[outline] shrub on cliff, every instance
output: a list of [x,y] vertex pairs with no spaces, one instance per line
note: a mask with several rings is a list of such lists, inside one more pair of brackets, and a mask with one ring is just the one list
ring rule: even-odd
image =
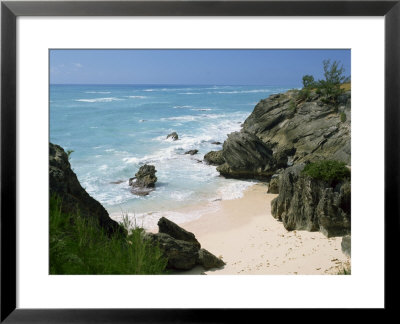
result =
[[105,232],[93,218],[82,218],[78,213],[70,214],[63,213],[61,207],[62,203],[60,198],[52,196],[50,200],[50,238],[49,242],[50,256],[50,274],[163,274],[168,260],[162,257],[162,253],[158,247],[143,240],[142,229],[134,228],[128,236],[117,233],[110,235]]
[[340,181],[345,179],[350,178],[350,170],[347,168],[345,163],[343,162],[332,160],[327,160],[325,161],[320,161],[312,163],[307,164],[303,169],[302,173],[307,175],[315,179],[322,180],[332,183],[336,183]]

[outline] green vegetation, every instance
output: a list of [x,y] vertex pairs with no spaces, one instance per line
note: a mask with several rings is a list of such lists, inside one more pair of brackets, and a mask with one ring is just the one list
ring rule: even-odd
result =
[[74,151],[75,150],[67,150],[66,153],[68,157],[68,161],[69,160],[71,155]]
[[[326,103],[331,104],[337,105],[337,99],[342,93],[350,88],[350,77],[345,77],[344,74],[345,71],[343,65],[338,65],[341,63],[336,61],[331,63],[330,60],[324,60],[323,63],[324,75],[325,79],[323,80],[315,81],[313,75],[304,75],[302,79],[303,88],[299,93],[299,99],[303,100],[307,100],[310,95],[311,91],[315,89],[315,93],[322,96],[321,100]],[[346,86],[342,85],[346,84]]]
[[[143,239],[143,229],[138,227],[131,229],[126,237],[120,234],[107,235],[94,220],[85,219],[78,214],[66,214],[61,211],[62,201],[56,197],[50,197],[50,238],[49,242],[50,256],[50,274],[164,274],[167,262],[159,248],[151,244]],[[125,226],[130,223],[124,218]]]
[[313,76],[311,75],[304,75],[302,79],[303,87],[304,88],[310,89],[315,88],[317,87],[317,83],[315,81]]
[[341,122],[343,122],[344,123],[347,119],[346,114],[343,112],[341,112],[340,117]]
[[333,184],[345,179],[350,178],[351,173],[344,162],[337,161],[333,160],[327,160],[325,161],[320,161],[312,163],[307,164],[303,170],[302,173],[307,175],[315,179],[323,180],[329,182]]
[[291,112],[295,112],[296,110],[296,104],[294,100],[292,100],[294,99],[290,100],[289,105],[289,109]]

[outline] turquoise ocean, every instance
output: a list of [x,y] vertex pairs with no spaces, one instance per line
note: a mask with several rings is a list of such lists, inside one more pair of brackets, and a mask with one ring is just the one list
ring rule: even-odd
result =
[[[276,93],[283,92],[295,87],[291,86],[191,86],[176,85],[172,86],[160,85],[50,85],[50,141],[61,146],[66,150],[74,150],[70,157],[71,165],[81,184],[91,196],[98,200],[108,211],[112,217],[118,220],[124,214],[134,216],[138,224],[148,228],[154,227],[159,217],[165,216],[176,222],[180,223],[198,218],[204,212],[217,207],[216,201],[238,198],[255,182],[221,178],[215,167],[202,162],[204,154],[212,150],[222,150],[222,145],[211,144],[215,142],[223,143],[229,133],[240,130],[241,125],[253,110],[258,101]],[[155,165],[157,172],[156,189],[147,196],[142,197],[131,194],[128,181],[145,163]],[[173,130],[179,134],[179,140],[175,141],[166,138]],[[199,150],[198,154],[191,156],[183,153],[193,149]],[[194,205],[198,208],[187,208]]]

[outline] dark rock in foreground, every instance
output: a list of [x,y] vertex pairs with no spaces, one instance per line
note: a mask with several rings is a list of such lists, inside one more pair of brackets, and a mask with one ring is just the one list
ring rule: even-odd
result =
[[57,194],[62,200],[62,211],[65,213],[75,213],[79,211],[80,215],[87,218],[92,218],[98,221],[100,226],[104,228],[110,234],[116,231],[123,233],[124,231],[120,225],[109,217],[108,213],[102,205],[88,194],[81,186],[76,175],[72,170],[67,155],[61,146],[49,143],[49,183],[50,195]]
[[212,254],[208,251],[204,249],[200,249],[198,253],[199,257],[198,260],[198,264],[203,266],[206,269],[216,268],[220,268],[224,266],[225,264],[221,259]]
[[172,138],[172,140],[176,141],[179,138],[177,133],[175,132],[170,133],[168,136],[167,134],[167,139]]
[[348,256],[351,256],[351,236],[349,235],[347,235],[342,238],[341,247],[343,253]]
[[171,269],[182,270],[189,270],[197,265],[201,265],[206,269],[215,268],[219,268],[226,264],[223,261],[204,249],[200,249],[200,244],[195,237],[194,234],[189,232],[164,217],[158,221],[159,233],[146,233],[145,238],[158,245],[162,251],[164,256],[168,259],[167,267]]
[[159,233],[164,233],[169,235],[178,240],[181,240],[192,243],[200,249],[201,245],[200,244],[195,237],[196,236],[192,233],[187,231],[173,222],[164,217],[163,217],[158,220]]
[[192,150],[190,150],[184,153],[185,154],[187,154],[194,155],[198,153],[198,150],[196,149]]
[[222,150],[220,151],[211,151],[206,154],[205,153],[204,159],[208,164],[217,166],[222,164],[226,162],[225,161],[222,155]]
[[242,131],[229,134],[227,139],[224,143],[222,153],[225,163],[216,168],[222,176],[235,178],[268,178],[275,172],[276,168],[271,149],[254,135],[250,133]]
[[350,184],[349,180],[344,180],[340,182],[333,187],[325,181],[321,180],[317,180],[301,173],[304,168],[304,164],[300,164],[286,169],[279,177],[279,196],[272,201],[271,211],[273,216],[283,222],[284,227],[288,230],[297,230],[320,231],[327,237],[338,236],[342,236],[350,233],[351,229],[351,197]]
[[155,175],[156,171],[154,166],[145,164],[146,165],[141,166],[138,172],[136,173],[134,178],[129,178],[129,184],[132,188],[131,187],[131,192],[138,195],[146,195],[150,193],[154,189],[157,178]]
[[175,239],[169,235],[164,233],[147,233],[145,237],[151,240],[152,243],[158,244],[164,255],[168,260],[167,268],[170,268],[180,270],[189,270],[193,268],[197,263],[198,257],[198,248],[195,244],[181,240]]

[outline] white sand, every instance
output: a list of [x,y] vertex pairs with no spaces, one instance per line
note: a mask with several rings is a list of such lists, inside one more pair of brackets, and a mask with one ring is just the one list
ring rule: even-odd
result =
[[284,228],[283,224],[272,217],[271,212],[271,200],[278,195],[267,194],[267,185],[259,183],[249,188],[242,198],[231,200],[221,201],[219,211],[206,213],[199,219],[179,225],[195,234],[202,247],[208,250],[216,256],[221,256],[226,263],[225,268],[205,271],[201,266],[184,273],[189,274],[257,274],[335,274],[344,268],[348,269],[350,265],[350,258],[344,255],[341,250],[341,237],[327,239],[321,232],[293,231],[289,232]]

